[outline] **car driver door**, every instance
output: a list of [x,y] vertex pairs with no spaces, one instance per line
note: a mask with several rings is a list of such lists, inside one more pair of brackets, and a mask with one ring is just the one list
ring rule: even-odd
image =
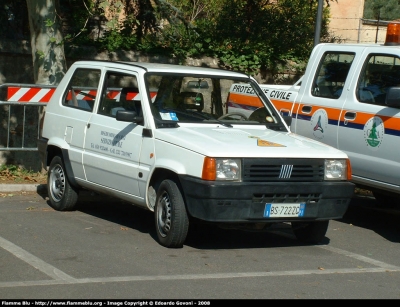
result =
[[[102,92],[97,113],[92,116],[88,124],[87,133],[85,141],[85,148],[83,159],[84,167],[88,181],[107,188],[139,197],[138,176],[139,161],[142,143],[142,139],[143,125],[132,122],[116,121],[116,111],[122,108],[126,103],[137,106],[137,112],[140,113],[140,102],[138,89],[138,77],[133,73],[128,73],[116,70],[106,72],[102,88]],[[129,100],[122,103],[121,94],[121,90],[126,87],[136,89],[136,92],[127,92],[125,98]]]

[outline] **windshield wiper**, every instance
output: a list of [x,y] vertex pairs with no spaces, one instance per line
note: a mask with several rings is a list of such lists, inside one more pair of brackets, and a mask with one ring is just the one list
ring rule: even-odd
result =
[[212,119],[207,119],[207,122],[215,122],[220,124],[226,127],[232,128],[234,126],[229,123],[224,122],[221,120],[214,118],[210,118]]

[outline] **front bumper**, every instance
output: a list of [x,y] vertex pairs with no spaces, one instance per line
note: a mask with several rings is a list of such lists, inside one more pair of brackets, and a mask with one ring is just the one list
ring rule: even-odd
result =
[[[350,182],[267,182],[261,183],[204,181],[200,179],[187,176],[180,176],[181,183],[189,215],[204,221],[215,222],[245,223],[306,221],[336,219],[342,218],[347,209],[354,192],[355,185]],[[266,203],[301,203],[306,203],[305,216],[292,218],[265,218],[263,215]]]

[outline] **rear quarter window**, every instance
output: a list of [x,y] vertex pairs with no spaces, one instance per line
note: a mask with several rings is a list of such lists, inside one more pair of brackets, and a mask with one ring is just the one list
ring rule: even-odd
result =
[[389,55],[371,54],[364,64],[358,83],[356,91],[356,96],[360,102],[378,105],[385,105],[386,95],[388,88],[393,87],[400,87],[400,59],[396,56]]

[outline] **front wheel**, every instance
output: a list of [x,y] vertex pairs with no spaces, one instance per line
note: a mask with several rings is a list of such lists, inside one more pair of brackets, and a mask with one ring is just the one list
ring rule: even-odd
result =
[[50,202],[51,207],[58,211],[70,211],[75,209],[77,203],[79,190],[75,188],[69,183],[63,160],[60,156],[55,156],[52,160],[49,167],[48,174],[47,184],[48,194]]
[[325,221],[302,222],[291,222],[292,230],[298,240],[306,243],[317,244],[321,242],[325,237],[329,224],[329,220],[323,220]]
[[155,220],[157,236],[160,244],[169,248],[178,248],[182,247],[188,233],[189,221],[182,194],[176,182],[168,179],[163,181],[158,188],[155,209]]

